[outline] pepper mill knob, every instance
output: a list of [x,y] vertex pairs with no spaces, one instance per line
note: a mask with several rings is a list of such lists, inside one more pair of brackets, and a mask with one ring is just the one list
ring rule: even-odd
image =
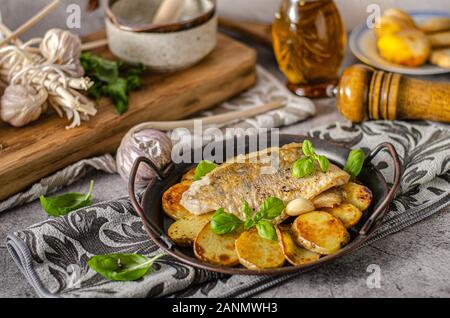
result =
[[375,120],[382,119],[392,120],[401,119],[429,120],[445,122],[450,122],[450,83],[427,81],[405,77],[399,74],[376,70],[367,66],[358,64],[347,68],[343,73],[339,81],[337,92],[337,107],[342,115],[353,122],[360,122],[371,119]]

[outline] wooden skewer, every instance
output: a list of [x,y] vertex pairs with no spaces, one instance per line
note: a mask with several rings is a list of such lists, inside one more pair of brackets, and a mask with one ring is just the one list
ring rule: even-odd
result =
[[[4,24],[0,22],[0,31],[4,36],[5,38],[11,35],[12,33],[12,31]],[[21,40],[19,38],[15,38],[15,42],[19,45],[23,44]]]
[[23,24],[13,32],[0,41],[0,46],[1,46],[7,43],[13,39],[16,38],[28,30],[40,21],[56,8],[59,4],[59,0],[53,0],[52,2],[41,10],[30,19]]
[[83,43],[81,47],[82,51],[84,51],[96,49],[108,45],[108,40],[106,39],[101,39],[93,41]]
[[235,111],[217,115],[206,117],[191,119],[175,121],[146,122],[133,127],[126,135],[130,135],[143,129],[155,129],[163,131],[169,131],[178,128],[185,128],[189,129],[194,127],[194,121],[201,120],[203,125],[224,124],[238,119],[242,119],[252,117],[262,113],[281,108],[286,106],[286,101],[282,100],[276,100],[265,104],[247,109]]

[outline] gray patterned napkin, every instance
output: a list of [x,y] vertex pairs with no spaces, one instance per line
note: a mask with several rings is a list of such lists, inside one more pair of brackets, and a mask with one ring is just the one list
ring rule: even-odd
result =
[[[78,210],[66,216],[42,222],[22,231],[9,235],[7,239],[7,246],[16,263],[40,296],[47,297],[150,297],[170,295],[180,297],[242,297],[249,296],[294,277],[300,273],[278,277],[224,276],[195,269],[166,256],[157,263],[153,273],[136,282],[109,282],[91,270],[86,264],[86,260],[93,255],[111,253],[140,253],[146,255],[154,255],[159,250],[148,238],[142,227],[140,220],[133,210],[127,198],[121,198]],[[450,180],[450,131],[423,123],[413,123],[379,121],[353,125],[336,124],[309,132],[312,136],[343,143],[351,147],[370,149],[385,140],[394,144],[401,158],[403,175],[401,187],[382,226],[376,231],[368,243],[398,231],[437,212],[449,204]],[[381,153],[374,162],[389,182],[392,177],[390,159],[385,153]]]

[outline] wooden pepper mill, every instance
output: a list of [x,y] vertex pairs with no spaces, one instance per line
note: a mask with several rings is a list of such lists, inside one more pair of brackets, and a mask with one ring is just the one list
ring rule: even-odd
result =
[[450,122],[450,83],[426,81],[405,77],[399,74],[375,70],[365,65],[355,65],[346,69],[341,76],[337,89],[337,107],[341,114],[353,122],[361,122],[367,120],[385,119],[389,120],[404,119],[427,120],[446,122]]

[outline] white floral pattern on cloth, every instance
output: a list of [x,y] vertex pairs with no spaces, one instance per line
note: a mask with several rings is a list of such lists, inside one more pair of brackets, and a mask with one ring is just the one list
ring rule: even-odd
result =
[[[158,248],[147,236],[127,197],[80,209],[66,216],[42,222],[22,231],[8,236],[6,245],[15,261],[38,294],[43,297],[156,297],[172,295],[179,297],[246,297],[295,277],[298,273],[279,277],[225,276],[192,268],[169,257],[165,257],[157,262],[156,271],[135,282],[110,282],[88,268],[85,261],[92,255],[111,253],[140,253],[146,255],[153,255],[158,252]],[[401,190],[391,205],[390,210],[383,223],[376,231],[367,244],[414,224],[439,211],[450,204],[450,131],[424,123],[387,122],[379,121],[356,125],[334,124],[311,131],[309,135],[341,143],[353,148],[371,149],[382,142],[392,142],[399,152],[403,174]],[[381,153],[374,161],[375,166],[380,170],[388,181],[393,177],[389,158]]]

